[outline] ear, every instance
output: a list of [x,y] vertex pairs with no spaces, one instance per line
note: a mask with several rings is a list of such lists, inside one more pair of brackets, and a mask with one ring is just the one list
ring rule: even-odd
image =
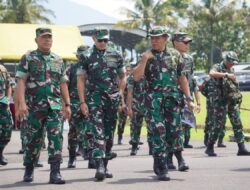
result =
[[35,42],[37,43],[37,38],[35,38]]

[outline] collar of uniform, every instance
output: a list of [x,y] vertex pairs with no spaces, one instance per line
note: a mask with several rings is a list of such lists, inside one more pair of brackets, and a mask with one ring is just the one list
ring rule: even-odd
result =
[[105,50],[98,50],[94,44],[94,51],[99,54],[104,55],[104,53],[107,51]]
[[46,53],[41,51],[40,49],[37,49],[38,54],[44,56],[45,55],[49,56],[47,55],[51,55],[51,50],[50,52],[46,52]]

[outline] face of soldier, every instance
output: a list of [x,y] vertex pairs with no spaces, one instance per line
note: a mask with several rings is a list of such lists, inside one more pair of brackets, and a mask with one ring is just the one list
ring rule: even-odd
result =
[[189,47],[189,42],[179,41],[174,41],[174,48],[178,50],[180,53],[184,53],[188,51]]
[[93,36],[93,39],[95,43],[97,49],[100,50],[106,50],[108,41],[108,39],[97,39],[96,36]]
[[162,51],[164,50],[166,46],[167,38],[166,36],[151,36],[150,39],[152,47],[152,49],[158,51]]
[[50,35],[42,35],[44,36],[40,36],[36,38],[36,42],[38,46],[38,49],[42,51],[43,52],[49,52],[52,46],[52,41],[53,43],[52,36]]

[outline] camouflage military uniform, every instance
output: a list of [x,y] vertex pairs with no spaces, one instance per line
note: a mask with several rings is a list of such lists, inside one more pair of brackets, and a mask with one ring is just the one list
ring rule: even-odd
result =
[[147,64],[145,72],[145,77],[147,84],[145,96],[144,100],[145,110],[145,119],[148,125],[153,131],[153,154],[159,156],[165,157],[167,152],[173,152],[177,150],[179,151],[183,150],[183,140],[180,135],[181,131],[180,115],[180,111],[178,85],[178,81],[177,77],[183,75],[184,64],[181,60],[180,54],[176,51],[172,49],[159,53],[154,51],[152,52],[156,59],[150,60]]
[[[221,78],[219,79],[213,79],[214,83],[214,92],[212,97],[213,107],[214,105],[213,119],[213,123],[209,137],[209,141],[213,143],[216,141],[221,130],[224,125],[227,112],[228,112],[229,118],[232,124],[234,130],[234,134],[237,142],[239,143],[244,141],[244,137],[242,129],[242,125],[240,121],[239,112],[240,111],[236,111],[238,106],[240,105],[235,105],[229,108],[233,109],[230,112],[228,109],[229,102],[224,98],[226,94],[223,93],[223,80],[225,80]],[[226,68],[223,62],[222,63],[214,65],[212,69],[212,70],[220,72],[229,73],[234,73],[234,72],[231,68],[230,70]]]
[[69,79],[68,88],[71,101],[71,105],[72,115],[70,121],[69,119],[69,123],[68,142],[68,147],[70,154],[70,156],[74,156],[75,158],[76,153],[76,149],[78,145],[78,143],[84,144],[84,138],[85,140],[84,133],[84,120],[79,106],[80,102],[77,89],[77,75],[76,75],[78,67],[79,67],[79,63],[75,64],[72,64],[66,72],[66,73]]
[[6,165],[7,163],[4,158],[3,155],[3,151],[6,145],[9,143],[11,136],[13,125],[12,115],[10,109],[9,104],[9,100],[6,93],[7,88],[10,88],[10,76],[6,69],[3,65],[0,65],[0,108],[1,106],[0,113],[0,158],[0,165]]
[[38,158],[43,141],[44,128],[46,129],[49,143],[48,148],[48,153],[49,155],[48,162],[53,163],[62,161],[62,125],[63,119],[62,114],[60,84],[67,81],[67,78],[65,74],[65,68],[62,59],[53,53],[43,54],[39,49],[29,52],[23,56],[17,68],[16,78],[21,78],[26,80],[26,92],[25,97],[29,112],[28,117],[27,115],[28,122],[24,140],[25,149],[24,160],[24,165],[30,165]]
[[[133,112],[133,116],[130,122],[130,134],[132,146],[133,149],[133,145],[135,145],[137,149],[137,147],[139,143],[142,125],[143,123],[144,111],[144,107],[142,103],[143,101],[145,89],[145,80],[144,78],[137,82],[135,81],[134,80],[132,75],[131,74],[128,78],[127,83],[129,92],[131,90],[133,95],[132,108]],[[147,135],[148,143],[150,144],[150,148],[151,148],[152,140],[152,129],[147,129],[148,134]]]
[[[117,128],[118,140],[118,144],[121,144],[121,142],[124,131],[127,119],[127,112],[121,111],[122,112],[118,112],[118,123]],[[127,100],[127,85],[124,91],[124,97],[125,101]]]
[[87,76],[88,80],[88,84],[86,86],[87,91],[86,96],[86,103],[88,104],[89,112],[89,116],[86,122],[86,134],[89,140],[90,146],[94,148],[92,152],[92,156],[94,159],[103,158],[109,158],[111,154],[111,150],[113,145],[113,140],[114,132],[116,124],[118,107],[120,103],[120,95],[118,86],[119,84],[119,76],[125,73],[125,69],[123,64],[123,60],[120,54],[110,48],[105,51],[98,50],[95,45],[89,50],[89,54],[80,58],[82,58],[81,67],[78,72],[78,76],[82,74]]
[[[194,93],[194,92],[198,92],[198,86],[194,78],[194,65],[193,58],[189,55],[185,53],[183,53],[182,56],[183,59],[185,64],[184,71],[184,73],[187,79],[189,84],[190,94],[192,97]],[[190,138],[190,126],[184,123],[182,123],[183,128],[184,132],[184,146],[189,144],[188,143]],[[180,92],[181,102],[184,102],[184,103],[181,104],[183,105],[182,110],[183,110],[185,105],[184,95],[182,92]],[[181,112],[183,113],[183,111]]]

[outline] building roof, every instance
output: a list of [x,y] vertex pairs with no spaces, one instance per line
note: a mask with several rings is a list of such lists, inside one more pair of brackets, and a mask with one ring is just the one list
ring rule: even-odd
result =
[[102,26],[108,29],[110,34],[110,41],[111,41],[116,44],[122,46],[123,48],[130,49],[128,50],[134,49],[135,45],[139,42],[144,38],[146,37],[146,31],[142,29],[124,29],[126,28],[116,26],[116,24],[106,23],[96,23],[94,24],[88,24],[79,26],[80,31],[83,36],[90,36],[92,35],[92,31],[94,28]]
[[4,62],[15,62],[20,60],[21,56],[30,50],[33,50],[37,48],[35,41],[35,32],[36,28],[41,27],[47,27],[52,29],[53,35],[53,42],[52,51],[60,56],[66,60],[76,60],[75,52],[78,46],[83,44],[83,40],[80,33],[78,26],[47,25],[23,24],[0,24],[0,29],[1,33],[0,38],[0,59]]

